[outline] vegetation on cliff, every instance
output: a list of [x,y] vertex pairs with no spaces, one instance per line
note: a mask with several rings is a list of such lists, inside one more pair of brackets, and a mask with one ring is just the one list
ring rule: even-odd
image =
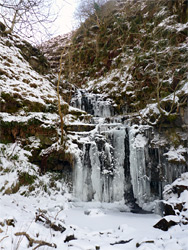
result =
[[53,47],[53,41],[51,44],[53,51],[46,50],[44,45],[44,51],[49,59],[53,64],[53,68],[58,69],[56,59],[57,51],[61,51],[65,47],[63,66],[66,79],[76,86],[83,88],[87,87],[90,92],[99,93],[103,93],[115,101],[117,113],[121,114],[126,110],[127,113],[137,112],[144,108],[149,104],[153,104],[157,103],[155,112],[152,105],[149,109],[148,113],[141,117],[147,122],[154,125],[166,122],[170,122],[176,120],[178,112],[187,106],[187,72],[188,66],[187,62],[188,52],[187,40],[188,26],[187,20],[188,12],[186,1],[177,0],[175,1],[162,0],[156,1],[147,0],[143,1],[110,1],[96,10],[96,13],[90,15],[72,35],[71,38],[64,39],[62,43],[60,38],[56,40],[57,47]]

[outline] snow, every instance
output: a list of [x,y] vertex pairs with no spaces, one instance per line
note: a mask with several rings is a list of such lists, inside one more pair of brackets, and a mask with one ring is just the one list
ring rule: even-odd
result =
[[179,32],[186,29],[188,26],[188,22],[184,24],[180,23],[175,23],[175,20],[177,16],[175,15],[168,17],[165,19],[160,23],[159,23],[158,27],[162,27],[166,29],[167,30],[172,30],[176,32]]
[[[45,241],[56,244],[58,250],[96,250],[98,245],[100,250],[134,250],[139,249],[160,250],[179,250],[177,249],[188,250],[188,244],[187,238],[188,229],[185,227],[175,226],[167,232],[163,232],[152,227],[161,217],[153,214],[134,214],[127,212],[119,212],[118,206],[109,208],[107,203],[82,203],[80,208],[79,204],[72,202],[68,202],[69,195],[65,194],[64,196],[57,194],[54,196],[47,196],[39,195],[36,197],[24,197],[17,194],[9,195],[1,196],[0,201],[0,229],[4,231],[0,233],[0,239],[1,243],[0,248],[6,250],[13,249],[28,250],[28,240],[23,236],[15,236],[15,232],[25,232],[35,239]],[[42,222],[35,221],[35,213],[38,211],[44,211],[48,218],[55,223],[62,225],[67,229],[62,233],[45,226]],[[2,226],[8,218],[13,220],[14,226]],[[68,242],[64,242],[66,237],[74,234],[75,239]],[[123,241],[130,241],[130,242],[122,244],[114,244]],[[39,249],[54,249],[46,246]],[[136,244],[140,244],[140,248],[136,248]],[[32,247],[36,247],[35,243]]]
[[[32,148],[40,148],[40,140],[32,136],[28,138],[28,147],[30,151],[23,148],[19,141],[7,144],[0,144],[0,190],[1,194],[0,199],[0,249],[9,250],[23,250],[28,249],[28,240],[23,236],[15,236],[17,232],[27,232],[33,239],[42,240],[56,244],[58,250],[133,250],[137,249],[148,250],[188,250],[188,227],[182,223],[171,228],[166,233],[152,227],[161,217],[154,214],[136,214],[130,213],[130,208],[124,204],[124,193],[126,188],[124,171],[125,149],[124,143],[126,136],[125,128],[129,130],[131,177],[134,195],[141,207],[151,211],[155,205],[155,202],[147,203],[150,196],[150,181],[147,175],[145,160],[145,148],[149,141],[141,131],[148,126],[134,126],[130,127],[112,123],[119,117],[115,117],[106,125],[104,118],[113,115],[110,106],[114,104],[107,98],[107,94],[95,95],[86,92],[87,98],[94,107],[94,115],[103,117],[92,119],[98,124],[92,132],[83,132],[68,136],[69,140],[67,144],[68,151],[75,154],[75,167],[74,172],[76,181],[74,189],[75,198],[62,178],[54,181],[54,175],[47,173],[41,177],[37,166],[29,162]],[[23,58],[19,49],[13,46],[13,42],[4,37],[0,42],[0,69],[5,72],[0,77],[0,85],[2,93],[6,93],[20,101],[34,102],[45,106],[56,105],[57,97],[55,87],[49,79],[35,72]],[[3,122],[27,123],[32,119],[38,120],[44,128],[55,127],[58,131],[59,116],[55,113],[30,112],[26,109],[13,114],[2,112],[0,116]],[[131,63],[127,63],[122,74],[118,70],[114,70],[97,80],[88,82],[88,91],[95,87],[105,89],[106,85],[113,82],[115,86],[109,91],[118,93],[118,84],[112,80],[116,76],[124,84],[123,91],[131,84],[129,70]],[[187,185],[188,174],[183,174],[182,179],[165,188],[166,200],[173,203],[185,202],[184,208],[188,210],[188,193],[186,189],[179,197],[172,193],[168,194],[175,184]],[[107,139],[104,144],[104,154],[107,158],[111,167],[114,160],[113,168],[105,169],[100,169],[99,151],[95,141],[97,133]],[[36,212],[43,212],[51,221],[66,228],[65,232],[58,232],[41,222],[35,220]],[[187,150],[181,146],[176,149],[172,147],[165,155],[169,161],[176,161],[185,162],[184,154]],[[140,114],[145,118],[151,112],[158,117],[160,113],[156,103],[147,106]],[[22,184],[19,178],[22,173],[27,173],[35,179],[33,185]],[[48,148],[41,150],[40,157],[51,150],[61,148],[58,140]],[[74,120],[74,116],[66,115],[66,124],[86,124],[78,120]],[[181,212],[180,217],[169,216],[165,218],[181,222],[183,217],[187,216],[187,210]],[[188,82],[175,94],[188,93]],[[83,158],[86,153],[89,158],[91,169],[87,169],[88,165],[83,162]],[[92,192],[93,200],[99,202],[78,202],[78,198],[87,201]],[[83,151],[79,150],[78,146],[70,141],[76,140],[83,145]],[[175,29],[179,31],[186,28],[186,24],[181,26],[176,25]],[[65,242],[67,237],[72,235],[76,239]],[[174,100],[172,94],[162,101]],[[112,170],[114,174],[113,183],[110,178]],[[70,111],[81,111],[76,108],[69,108]],[[62,41],[67,44],[66,37],[61,37]],[[7,220],[12,220],[12,226],[7,224]],[[44,246],[39,248],[45,250],[51,247]],[[82,108],[80,100],[76,107]],[[126,63],[128,55],[122,59]],[[109,151],[114,150],[113,158]],[[176,95],[175,102],[180,101]],[[130,91],[126,94],[135,94]],[[12,191],[17,188],[16,194]],[[159,27],[167,24],[161,23]],[[31,248],[35,249],[36,243]],[[5,45],[10,42],[10,46]],[[56,187],[51,187],[52,183]],[[85,148],[89,145],[89,149]]]
[[171,146],[170,150],[166,153],[163,155],[167,156],[168,161],[183,162],[184,162],[185,164],[186,160],[183,154],[187,153],[186,152],[186,148],[184,148],[184,147],[180,145],[178,148],[173,148],[175,147]]
[[19,123],[28,123],[29,120],[35,119],[41,122],[41,126],[46,128],[49,127],[53,127],[53,123],[55,127],[55,123],[59,120],[59,116],[56,114],[49,113],[37,112],[29,112],[27,113],[23,112],[20,114],[14,115],[9,113],[3,112],[1,113],[0,114],[0,118],[5,122],[14,122],[12,121]]

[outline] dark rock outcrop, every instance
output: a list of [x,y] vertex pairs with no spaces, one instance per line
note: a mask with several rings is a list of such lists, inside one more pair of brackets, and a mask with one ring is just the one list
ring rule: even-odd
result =
[[167,230],[173,226],[177,225],[178,223],[172,220],[169,220],[169,221],[164,218],[163,218],[153,226],[155,227],[153,228],[157,228],[160,229],[164,231],[169,231]]

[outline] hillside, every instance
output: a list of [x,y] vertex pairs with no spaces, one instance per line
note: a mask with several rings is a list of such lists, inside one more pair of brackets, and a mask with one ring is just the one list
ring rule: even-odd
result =
[[[188,30],[187,21],[187,6],[186,2],[180,1],[161,1],[111,1],[101,8],[97,16],[101,24],[97,23],[96,16],[92,16],[85,21],[77,31],[75,31],[71,38],[59,38],[59,43],[57,37],[53,47],[53,40],[50,45],[53,49],[43,49],[46,55],[52,63],[52,67],[57,71],[59,68],[60,51],[64,52],[64,56],[63,65],[66,79],[77,86],[83,88],[87,88],[90,92],[97,93],[102,93],[113,100],[117,115],[118,114],[137,112],[146,107],[148,104],[160,102],[160,113],[161,117],[156,113],[149,117],[145,114],[143,117],[149,122],[158,124],[170,119],[175,119],[174,115],[176,110],[186,105],[187,94],[184,90],[179,92],[173,101],[173,92],[180,90],[185,84],[187,89],[187,59],[188,55],[187,46],[187,34]],[[151,107],[148,112],[154,112]],[[171,110],[171,116],[168,115]],[[61,39],[64,39],[63,44]]]
[[[177,0],[160,0],[156,1],[146,0],[118,0],[108,2],[102,6],[72,33],[54,38],[41,45],[41,50],[22,40],[17,36],[5,33],[0,22],[0,205],[0,249],[19,249],[98,250],[147,250],[187,250],[188,216],[188,63],[188,10],[187,1]],[[60,59],[62,59],[62,71],[60,76]]]
[[[70,152],[66,153],[61,147],[60,138],[61,140],[60,121],[57,105],[56,77],[49,72],[49,65],[39,50],[33,47],[25,41],[21,41],[18,37],[6,35],[2,32],[1,35],[0,48],[1,52],[0,59],[0,82],[1,90],[0,105],[1,131],[0,135],[1,149],[1,157],[2,185],[0,190],[4,194],[8,194],[18,192],[24,186],[29,189],[26,192],[24,188],[23,193],[32,192],[37,186],[41,186],[39,174],[44,173],[48,170],[52,170],[56,171],[60,169],[62,164],[69,172],[71,165],[71,156]],[[83,118],[85,113],[70,106],[60,98],[62,110],[69,118],[69,122],[79,122],[77,117],[83,113]],[[51,155],[51,158],[47,160],[47,155]],[[12,174],[12,168],[16,168],[14,172]],[[10,178],[10,174],[15,177]]]
[[[188,27],[187,13],[188,9],[186,1],[169,1],[163,0],[155,1],[109,1],[92,15],[72,34],[57,37],[43,45],[43,50],[49,61],[54,72],[59,72],[60,64],[59,60],[62,55],[62,64],[64,81],[75,86],[75,91],[69,103],[73,106],[81,109],[94,116],[92,123],[97,124],[97,130],[103,138],[103,142],[95,138],[99,135],[89,133],[90,141],[96,143],[101,169],[106,168],[110,171],[115,168],[113,157],[117,158],[118,149],[123,156],[126,166],[124,170],[128,188],[125,198],[129,200],[133,192],[138,204],[142,207],[143,201],[152,196],[157,197],[162,197],[161,188],[175,180],[180,173],[188,170],[188,105],[188,39],[187,35]],[[83,153],[86,157],[90,156],[86,164],[92,164],[99,159],[92,160],[91,155],[92,150],[89,144]],[[122,139],[121,145],[111,128],[122,130],[120,136],[124,137],[125,146]],[[105,142],[113,148],[108,154]],[[83,194],[83,199],[91,199],[89,193]],[[118,164],[123,165],[123,159],[118,159]],[[141,195],[148,198],[138,201]],[[111,200],[114,194],[110,194],[107,200]],[[118,183],[125,182],[121,178]],[[65,90],[67,85],[62,85]],[[109,153],[113,159],[109,159]],[[99,194],[95,196],[101,197]],[[82,164],[85,164],[83,159]]]

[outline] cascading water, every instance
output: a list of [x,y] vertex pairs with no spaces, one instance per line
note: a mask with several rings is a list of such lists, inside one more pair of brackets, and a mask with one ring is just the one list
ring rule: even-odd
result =
[[118,202],[136,202],[140,207],[144,207],[145,203],[161,198],[163,187],[177,178],[183,172],[188,171],[188,165],[183,164],[179,164],[179,169],[168,162],[165,156],[167,149],[161,146],[153,146],[153,141],[155,136],[153,130],[150,126],[132,125],[124,122],[124,116],[114,117],[114,109],[109,100],[103,99],[102,95],[89,94],[80,89],[72,100],[72,105],[85,111],[94,116],[92,120],[96,127],[93,131],[88,132],[86,141],[86,133],[80,134],[77,140],[80,147],[79,155],[75,155],[74,178],[74,193],[75,197],[83,201]]

